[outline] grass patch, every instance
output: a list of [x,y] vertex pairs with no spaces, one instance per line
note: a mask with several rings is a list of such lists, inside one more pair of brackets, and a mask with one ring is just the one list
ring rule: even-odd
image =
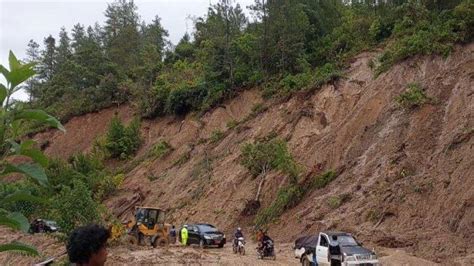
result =
[[197,145],[199,145],[207,143],[208,139],[204,138],[201,138],[197,141]]
[[[280,189],[277,194],[276,198],[270,206],[258,212],[254,222],[259,226],[265,225],[274,222],[284,211],[293,207],[300,203],[306,194],[315,188],[321,188],[325,186],[335,179],[336,175],[334,171],[330,170],[324,173],[324,174],[317,176],[311,184],[303,183],[298,184],[294,183]],[[337,207],[350,200],[350,194],[343,194],[329,200],[331,201],[330,205]]]
[[428,102],[429,102],[430,98],[426,95],[423,89],[420,85],[416,83],[413,83],[408,85],[408,87],[405,92],[396,97],[395,100],[399,106],[405,109],[413,109],[418,107]]
[[173,163],[173,166],[180,166],[187,162],[191,157],[191,152],[189,151],[187,152],[186,152],[180,156],[180,158]]
[[257,103],[252,107],[251,112],[249,116],[252,118],[253,118],[266,111],[267,109],[268,111],[268,107],[266,106],[262,103]]
[[311,183],[311,187],[319,189],[326,187],[327,185],[337,177],[336,173],[332,170],[329,170],[322,174],[315,177],[312,184]]
[[239,125],[239,122],[235,120],[230,120],[232,121],[229,121],[226,125],[229,130],[231,130],[235,128]]
[[214,130],[211,134],[210,138],[209,139],[210,143],[216,143],[223,139],[225,135],[222,131],[218,130]]
[[290,185],[279,190],[277,196],[272,205],[264,209],[258,213],[254,221],[257,226],[265,225],[275,221],[284,211],[296,205],[300,202],[303,197],[305,193],[304,189],[298,185],[294,184],[295,185]]
[[366,220],[371,221],[369,222],[376,223],[382,216],[382,212],[377,209],[372,209],[368,211],[366,215]]
[[156,158],[160,158],[160,159],[165,157],[170,154],[173,150],[172,146],[167,142],[164,140],[162,140],[157,143],[155,143],[152,149],[152,155]]
[[336,209],[338,208],[343,204],[350,200],[351,198],[351,196],[349,194],[345,193],[337,196],[330,196],[327,202],[330,208],[331,207],[332,209]]

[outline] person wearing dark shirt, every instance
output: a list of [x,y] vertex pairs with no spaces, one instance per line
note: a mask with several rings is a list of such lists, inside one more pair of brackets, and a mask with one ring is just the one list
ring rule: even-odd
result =
[[336,235],[333,235],[332,237],[332,241],[330,241],[329,246],[329,251],[330,265],[333,266],[340,266],[341,264],[342,259],[341,256],[341,251],[338,240]]
[[234,235],[234,243],[233,241],[234,246],[238,246],[237,245],[238,238],[244,238],[244,236],[240,227],[238,227],[235,232]]

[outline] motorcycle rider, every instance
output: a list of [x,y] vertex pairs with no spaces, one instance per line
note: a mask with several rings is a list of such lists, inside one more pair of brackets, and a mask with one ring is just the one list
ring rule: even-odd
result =
[[235,232],[234,234],[234,238],[233,245],[236,246],[238,245],[238,239],[240,238],[244,238],[244,236],[240,227],[238,227]]
[[265,250],[269,248],[269,243],[273,242],[273,241],[268,235],[266,231],[261,233],[263,233],[263,234],[260,240],[260,242],[257,248],[265,255]]

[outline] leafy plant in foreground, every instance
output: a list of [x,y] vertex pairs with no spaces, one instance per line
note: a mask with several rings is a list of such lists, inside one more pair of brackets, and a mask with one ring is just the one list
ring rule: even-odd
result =
[[[9,69],[0,64],[0,71],[6,81],[6,85],[0,83],[0,101],[1,105],[0,120],[0,179],[14,173],[23,175],[39,185],[44,187],[48,185],[48,180],[44,170],[48,163],[46,156],[35,146],[35,142],[31,140],[21,142],[17,142],[18,137],[18,130],[24,121],[36,121],[59,129],[63,131],[65,130],[59,121],[42,110],[36,109],[25,109],[20,105],[13,104],[11,99],[12,95],[20,89],[19,85],[24,82],[35,74],[34,68],[35,63],[22,64],[10,50],[9,57]],[[0,224],[18,230],[27,231],[29,227],[28,219],[22,214],[17,212],[9,212],[0,208]],[[32,255],[39,255],[35,248],[18,242],[11,242],[13,243],[0,245],[0,252],[5,251],[15,251]],[[30,195],[25,192],[18,191],[13,195],[6,196],[13,202],[18,200],[29,201],[39,201],[39,199]]]

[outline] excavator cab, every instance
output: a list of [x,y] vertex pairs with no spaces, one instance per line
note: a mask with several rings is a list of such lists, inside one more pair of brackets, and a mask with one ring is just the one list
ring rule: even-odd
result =
[[143,245],[149,243],[154,247],[167,245],[169,243],[169,239],[170,225],[165,223],[166,212],[159,208],[152,207],[148,207],[137,206],[135,209],[135,219],[128,224],[130,229],[129,234],[134,238],[134,242],[138,243],[139,245]]

